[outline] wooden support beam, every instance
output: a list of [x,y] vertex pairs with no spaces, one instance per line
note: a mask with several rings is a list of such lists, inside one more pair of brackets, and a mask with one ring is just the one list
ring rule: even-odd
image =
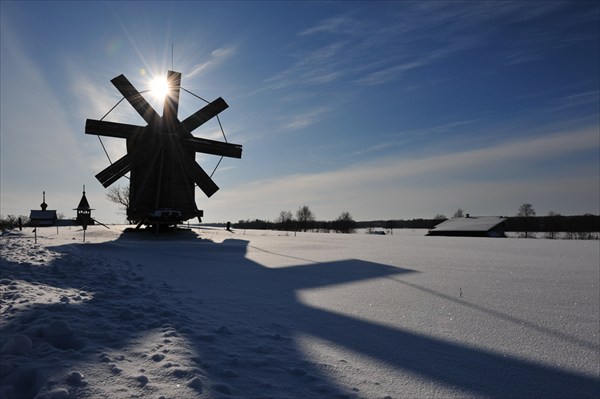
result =
[[237,144],[224,143],[222,142],[194,137],[193,138],[184,140],[185,146],[188,149],[198,152],[214,155],[224,156],[234,158],[241,158],[242,152],[242,146]]
[[124,156],[100,172],[95,176],[102,185],[106,188],[123,176],[131,170],[131,163],[128,155],[124,155]]
[[89,134],[127,139],[132,137],[133,135],[142,131],[145,128],[141,126],[118,123],[88,119],[87,118],[85,128],[85,133]]
[[228,104],[220,97],[219,98],[210,103],[204,107],[181,122],[186,131],[190,133],[197,128],[224,110],[228,108]]
[[149,125],[153,121],[158,119],[159,117],[155,110],[152,107],[129,81],[124,75],[120,75],[110,81],[128,101]]
[[188,161],[186,160],[184,165],[189,172],[191,177],[198,187],[204,192],[207,197],[210,197],[219,190],[219,188],[210,177],[194,160]]
[[181,77],[181,73],[172,71],[168,71],[167,78],[168,90],[164,100],[163,117],[166,122],[171,124],[178,120],[177,118],[179,102],[180,93]]

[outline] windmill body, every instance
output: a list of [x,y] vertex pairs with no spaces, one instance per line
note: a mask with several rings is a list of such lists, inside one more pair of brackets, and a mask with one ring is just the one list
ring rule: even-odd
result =
[[241,158],[242,146],[240,145],[193,137],[193,131],[228,107],[227,103],[220,97],[199,110],[182,121],[177,117],[181,84],[181,73],[168,70],[167,76],[169,89],[165,99],[163,115],[159,116],[153,108],[122,74],[111,81],[115,86],[146,122],[146,126],[131,125],[90,119],[86,121],[85,133],[126,139],[127,154],[97,174],[96,177],[104,187],[108,187],[124,175],[130,172],[130,199],[127,211],[128,219],[137,221],[142,225],[175,224],[196,217],[202,217],[202,211],[197,209],[194,193],[196,184],[209,198],[219,189],[212,179],[195,161],[195,152],[237,158]]

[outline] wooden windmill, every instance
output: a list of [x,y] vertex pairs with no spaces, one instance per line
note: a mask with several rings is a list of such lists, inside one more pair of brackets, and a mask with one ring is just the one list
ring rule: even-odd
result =
[[227,103],[219,97],[182,121],[177,117],[181,84],[181,73],[168,70],[167,79],[169,89],[165,97],[163,115],[160,116],[128,80],[123,74],[111,80],[114,85],[146,122],[147,126],[141,126],[87,119],[85,129],[86,134],[123,138],[126,139],[127,154],[97,174],[96,177],[104,187],[108,187],[130,171],[130,195],[127,213],[128,219],[138,221],[138,227],[142,225],[176,224],[194,217],[200,218],[203,212],[197,208],[194,196],[195,184],[210,198],[219,188],[212,179],[195,161],[196,152],[241,159],[242,149],[241,145],[194,137],[192,132],[228,107]]

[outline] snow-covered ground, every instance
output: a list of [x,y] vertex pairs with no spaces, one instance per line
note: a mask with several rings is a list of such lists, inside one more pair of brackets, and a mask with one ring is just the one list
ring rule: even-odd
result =
[[123,227],[90,226],[82,243],[82,230],[75,228],[39,228],[36,245],[31,230],[4,232],[0,238],[1,257],[0,398],[400,398],[499,397],[576,398],[600,396],[599,241],[424,237],[422,232],[395,230],[393,235],[293,233],[213,229],[205,228],[158,237],[147,233],[122,234]]

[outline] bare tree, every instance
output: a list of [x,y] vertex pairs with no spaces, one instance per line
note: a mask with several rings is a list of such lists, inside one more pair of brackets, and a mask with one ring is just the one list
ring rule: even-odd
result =
[[517,216],[522,217],[528,217],[535,216],[536,214],[535,210],[534,210],[532,205],[528,203],[523,203],[519,208],[519,210]]
[[5,217],[0,215],[0,229],[13,229],[20,226],[28,225],[30,221],[28,216],[21,215],[17,216],[13,215],[9,215]]
[[461,218],[465,216],[464,211],[460,208],[459,207],[455,213],[454,212],[453,218]]
[[292,227],[293,220],[293,216],[291,211],[281,211],[278,217],[275,221],[276,224],[280,226],[281,229],[286,230],[290,230]]
[[126,212],[129,207],[130,202],[130,189],[128,185],[123,187],[119,186],[112,186],[107,190],[106,196],[108,200],[119,205],[121,205],[122,209]]
[[545,224],[544,228],[546,232],[544,238],[553,239],[557,238],[557,234],[559,229],[560,224],[561,214],[550,211],[545,219]]
[[536,215],[535,210],[534,210],[532,205],[528,203],[523,203],[519,208],[519,210],[516,216],[524,218],[525,234],[525,238],[529,238],[530,222],[530,218]]
[[296,218],[299,224],[300,229],[306,232],[310,225],[315,219],[314,215],[307,205],[303,205],[297,210],[296,214]]
[[393,229],[397,227],[398,224],[397,221],[393,220],[387,220],[385,224],[385,228],[390,231],[390,234],[393,235]]
[[275,221],[277,223],[285,223],[289,222],[293,220],[293,216],[291,212],[292,211],[281,211],[279,216],[278,217]]
[[333,225],[336,232],[343,233],[347,233],[347,234],[355,232],[356,224],[349,212],[344,211],[334,222]]

